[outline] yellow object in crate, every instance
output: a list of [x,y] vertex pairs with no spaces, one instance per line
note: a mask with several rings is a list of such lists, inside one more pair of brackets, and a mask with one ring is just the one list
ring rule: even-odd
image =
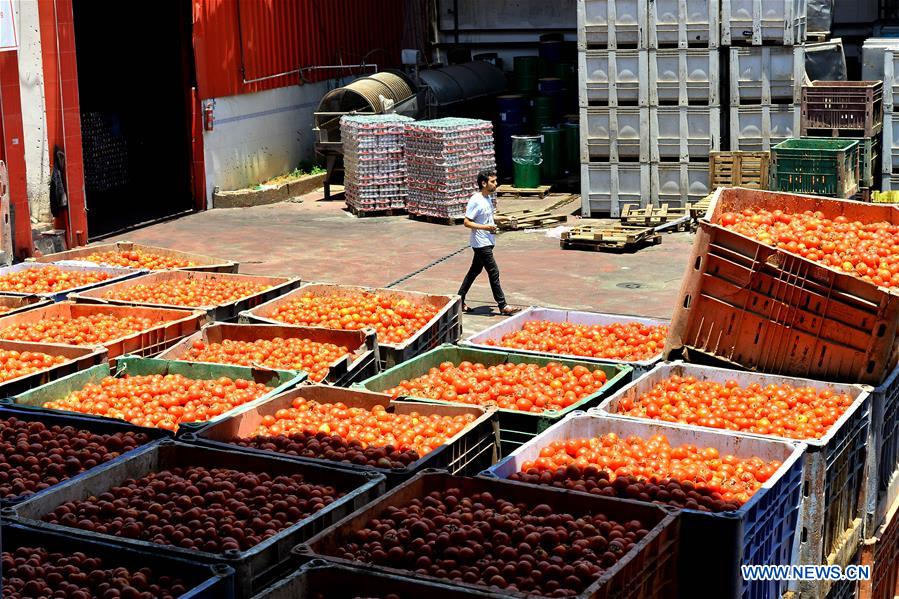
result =
[[872,194],[872,202],[877,203],[884,203],[895,204],[899,203],[899,190],[894,190],[892,191],[874,191]]

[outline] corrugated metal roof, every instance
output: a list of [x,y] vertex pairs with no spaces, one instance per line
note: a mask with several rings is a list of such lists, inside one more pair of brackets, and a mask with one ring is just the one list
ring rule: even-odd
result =
[[[203,99],[260,91],[299,83],[298,69],[306,66],[375,62],[382,67],[398,65],[403,29],[403,0],[194,0],[194,49],[199,93]],[[316,81],[346,73],[314,71],[305,78],[310,81]]]

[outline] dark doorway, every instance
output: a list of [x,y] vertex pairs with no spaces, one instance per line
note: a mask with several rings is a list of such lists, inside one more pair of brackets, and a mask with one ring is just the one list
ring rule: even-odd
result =
[[137,13],[131,3],[111,0],[75,0],[73,5],[88,227],[91,240],[143,224],[189,211],[194,207],[191,184],[190,89],[194,82],[191,37],[191,2],[153,2]]

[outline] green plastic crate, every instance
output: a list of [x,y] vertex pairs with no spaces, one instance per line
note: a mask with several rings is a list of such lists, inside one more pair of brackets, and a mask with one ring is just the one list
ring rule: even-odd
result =
[[[504,457],[574,410],[585,410],[597,406],[607,397],[630,381],[633,370],[631,366],[620,364],[600,364],[593,362],[517,354],[500,351],[474,349],[445,344],[362,382],[358,385],[371,391],[382,392],[395,386],[402,381],[425,375],[430,368],[437,367],[443,362],[459,363],[463,361],[478,362],[488,366],[506,363],[531,363],[543,366],[553,362],[570,367],[583,366],[591,370],[601,370],[606,373],[607,383],[597,392],[562,410],[548,410],[538,414],[500,408],[497,412],[500,430],[501,453]],[[429,403],[447,404],[447,402],[425,398],[407,397],[408,400]]]
[[773,189],[777,191],[817,195],[839,198],[848,198],[857,193],[859,185],[859,141],[847,139],[793,138],[784,141],[772,148],[773,168],[772,179]]
[[[307,376],[305,372],[264,370],[240,366],[182,362],[130,356],[126,356],[118,359],[115,369],[111,371],[107,362],[72,374],[1,401],[40,411],[72,415],[69,411],[48,409],[41,407],[47,402],[61,399],[91,383],[97,383],[107,376],[166,374],[180,374],[188,378],[200,380],[224,377],[235,379],[251,380],[271,386],[272,390],[256,400],[230,410],[210,420],[199,423],[183,423],[179,426],[177,434],[194,430],[199,426],[206,426],[228,418],[238,411],[262,402],[303,382]],[[79,416],[110,421],[107,417],[78,413]]]

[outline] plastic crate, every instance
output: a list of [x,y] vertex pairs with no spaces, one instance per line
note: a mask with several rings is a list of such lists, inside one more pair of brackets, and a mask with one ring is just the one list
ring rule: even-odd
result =
[[894,289],[886,289],[782,250],[771,247],[716,224],[724,212],[740,212],[745,209],[780,209],[786,212],[821,211],[830,219],[840,215],[863,222],[888,221],[899,225],[899,207],[736,188],[717,190],[707,215],[701,222],[679,295],[666,346],[666,359],[673,359],[683,354],[691,361],[711,361],[759,371],[815,379],[880,384],[896,364],[899,348],[896,344],[899,319],[899,296]]
[[647,8],[648,16],[648,25],[646,29],[649,48],[671,47],[686,48],[695,46],[713,48],[718,48],[720,35],[720,0],[688,0],[684,3],[677,0],[657,0],[650,2],[644,1],[639,3]]
[[738,106],[730,106],[730,150],[737,151],[770,151],[773,146],[785,140],[799,135],[800,127],[800,106],[786,103],[781,104]]
[[[764,106],[778,103],[799,104],[801,99],[800,87],[805,77],[805,55],[803,46],[786,46],[732,47],[729,52],[730,70],[730,103],[732,107],[747,105],[757,105]],[[730,0],[723,5],[731,4],[734,0]],[[755,0],[745,0],[751,3]]]
[[648,51],[648,70],[649,106],[674,105],[687,106],[692,104],[706,107],[720,105],[721,74],[718,49],[657,49]]
[[130,306],[104,306],[93,304],[82,304],[66,301],[35,308],[15,315],[0,314],[0,332],[11,326],[25,323],[34,324],[50,318],[74,318],[96,314],[108,314],[118,317],[134,316],[152,319],[156,322],[151,328],[102,344],[107,350],[110,361],[120,356],[128,354],[144,356],[151,356],[159,353],[177,342],[184,337],[199,331],[206,319],[206,314],[201,311],[179,310]]
[[591,47],[607,47],[613,49],[620,47],[645,47],[643,28],[640,23],[646,23],[645,6],[643,0],[577,0],[578,34],[578,46],[581,51]]
[[352,353],[343,356],[330,365],[328,374],[322,382],[341,386],[345,386],[375,375],[379,372],[378,348],[375,332],[370,329],[359,331],[344,331],[311,327],[301,327],[281,325],[257,325],[223,324],[211,324],[183,340],[156,357],[160,359],[181,361],[197,340],[209,343],[220,343],[226,340],[242,341],[269,340],[276,338],[300,338],[322,343],[330,343],[349,348]]
[[[429,369],[447,361],[457,364],[463,361],[481,363],[487,366],[508,363],[518,364],[527,363],[543,366],[553,362],[572,368],[579,365],[594,370],[598,369],[606,372],[607,382],[600,390],[562,410],[547,410],[541,413],[531,413],[501,408],[497,412],[500,430],[501,455],[505,456],[571,412],[579,409],[583,410],[598,405],[601,400],[630,380],[633,368],[623,364],[601,364],[585,361],[543,356],[533,356],[494,350],[486,350],[444,345],[406,363],[395,367],[361,383],[362,387],[375,392],[381,392],[396,386],[403,380],[410,380],[427,373]],[[444,404],[448,402],[424,398],[406,397],[411,401]]]
[[462,589],[449,582],[426,581],[372,570],[367,567],[330,563],[324,560],[316,559],[305,564],[291,574],[257,594],[251,599],[295,599],[312,597],[314,592],[324,592],[328,597],[328,589],[341,597],[370,597],[374,593],[381,597],[394,596],[408,598],[428,597],[430,599],[498,599],[501,595],[487,590]]
[[638,106],[644,107],[649,106],[649,54],[646,50],[626,49],[590,50],[578,53],[579,91],[579,107],[584,108],[591,106],[607,106],[611,107]]
[[4,296],[32,297],[36,296],[57,302],[65,300],[70,295],[93,289],[99,286],[103,286],[125,281],[141,274],[146,271],[124,268],[117,268],[92,265],[88,266],[80,265],[55,265],[32,262],[25,262],[6,267],[0,268],[0,276],[15,272],[32,269],[38,269],[55,266],[64,271],[73,271],[102,272],[108,274],[110,278],[99,282],[55,292],[39,293],[20,293],[8,290],[0,290]]
[[817,137],[851,137],[872,138],[879,134],[883,126],[883,81],[813,81],[810,86],[802,86],[801,135]]
[[[695,377],[700,380],[720,381],[735,380],[743,387],[751,383],[802,386],[808,386],[848,394],[854,402],[821,439],[802,440],[805,445],[803,495],[801,504],[802,522],[802,538],[799,555],[801,564],[823,564],[828,556],[843,544],[842,535],[856,527],[856,522],[862,518],[865,501],[865,471],[868,435],[871,413],[871,398],[866,386],[829,383],[812,380],[744,372],[674,362],[661,364],[602,402],[596,411],[632,421],[645,423],[653,420],[618,414],[618,404],[624,397],[634,400],[660,382],[674,375]],[[792,442],[789,438],[741,432],[732,434],[755,438]],[[697,430],[714,431],[719,429],[695,426]]]
[[805,43],[807,33],[807,0],[766,1],[758,0],[722,0],[721,5],[721,44],[725,46],[747,44],[758,46],[769,43],[791,46]]
[[6,295],[0,293],[0,308],[7,310],[7,311],[0,313],[0,316],[5,317],[52,304],[52,300],[36,296]]
[[69,262],[74,261],[95,264],[84,259],[95,253],[103,253],[112,251],[119,252],[137,250],[154,255],[181,259],[193,262],[197,265],[176,269],[183,270],[204,272],[237,273],[239,266],[237,262],[221,259],[199,254],[140,244],[128,241],[119,241],[112,243],[94,245],[46,255],[28,260],[40,263]]
[[286,324],[272,318],[273,312],[279,307],[307,293],[319,296],[354,294],[362,292],[370,292],[420,305],[428,304],[439,308],[439,312],[423,327],[402,343],[391,343],[379,342],[381,368],[385,369],[406,361],[444,343],[455,343],[462,335],[461,298],[457,295],[435,295],[417,292],[340,285],[312,283],[303,285],[298,289],[274,300],[267,302],[241,314],[241,323],[253,323]]
[[[517,484],[504,481],[481,478],[467,478],[425,471],[297,547],[298,554],[307,557],[327,557],[327,561],[359,567],[360,563],[333,557],[333,552],[357,530],[391,506],[407,505],[413,498],[421,498],[433,491],[457,488],[466,496],[489,491],[493,496],[528,505],[547,504],[558,512],[604,514],[614,521],[638,519],[645,524],[650,533],[576,598],[580,599],[607,598],[634,599],[646,597],[666,598],[676,596],[678,585],[676,567],[680,539],[678,510],[624,500],[566,492],[551,488]],[[366,569],[435,582],[439,579],[389,567],[366,564]],[[453,585],[461,589],[486,590],[483,586],[458,582]],[[505,590],[497,593],[503,597],[527,597],[532,595]]]
[[873,537],[886,518],[888,509],[899,499],[899,366],[897,366],[882,384],[872,391],[872,430],[869,457],[869,468],[867,497],[866,536]]
[[858,599],[893,599],[899,592],[899,518],[896,514],[899,503],[894,503],[891,507],[890,512],[872,535],[862,543],[861,554],[861,564],[871,568],[869,580],[859,582],[858,591]]
[[643,208],[651,204],[650,195],[650,165],[638,163],[592,163],[581,165],[581,182],[582,216],[587,217],[600,214],[607,214],[614,218],[619,217],[624,206],[630,204]]
[[829,197],[848,198],[852,196],[859,190],[859,143],[853,140],[812,138],[806,139],[789,139],[778,144],[772,148],[773,167],[772,186],[774,190],[789,192],[815,194]]
[[710,188],[715,189],[722,187],[743,187],[755,189],[768,189],[770,182],[769,178],[770,152],[748,152],[735,151],[731,152],[710,152],[709,156],[710,164]]
[[0,350],[28,351],[44,353],[53,356],[64,356],[67,361],[46,369],[5,381],[0,382],[0,397],[8,397],[66,377],[71,374],[99,365],[103,365],[106,361],[107,351],[103,346],[86,346],[82,347],[51,344],[0,340]]
[[[381,495],[384,490],[384,478],[376,473],[361,473],[241,452],[191,446],[168,438],[136,451],[127,459],[97,467],[79,479],[60,484],[54,491],[2,510],[5,515],[36,529],[63,533],[74,539],[95,539],[126,548],[213,564],[222,562],[235,570],[237,597],[248,597],[280,575],[281,568],[291,563],[291,549]],[[100,494],[131,479],[139,479],[150,473],[178,467],[226,468],[246,472],[265,472],[273,476],[300,474],[308,481],[332,485],[346,494],[317,512],[297,522],[246,551],[228,550],[219,554],[87,531],[43,522],[42,518],[63,503],[81,500]]]
[[846,139],[853,139],[859,143],[859,181],[860,193],[862,188],[870,188],[878,184],[877,174],[881,163],[881,136],[879,135],[873,138],[843,138]]
[[613,314],[562,310],[532,306],[463,340],[462,345],[474,348],[546,357],[554,357],[608,364],[627,364],[637,371],[648,370],[661,360],[662,352],[650,359],[633,362],[567,354],[557,354],[517,348],[488,345],[486,342],[492,340],[499,343],[504,335],[521,330],[526,322],[535,321],[568,322],[584,325],[604,325],[635,322],[651,326],[668,325],[669,321],[665,320]]
[[[541,449],[553,442],[577,438],[592,438],[615,432],[621,437],[635,435],[645,439],[655,435],[664,435],[673,446],[688,444],[701,448],[714,447],[721,453],[747,458],[754,456],[782,462],[782,466],[740,509],[733,512],[713,513],[687,509],[682,509],[679,575],[681,596],[703,596],[721,598],[763,599],[782,596],[787,583],[779,581],[749,582],[743,580],[738,567],[742,564],[793,564],[794,539],[796,535],[801,491],[804,444],[799,442],[773,441],[735,435],[727,431],[712,432],[695,427],[658,422],[641,422],[613,417],[576,412],[545,431],[485,472],[486,476],[505,479],[520,471],[523,463],[538,458]],[[698,582],[694,589],[690,581]]]
[[[299,286],[301,280],[294,278],[274,277],[236,274],[197,272],[180,270],[149,273],[128,281],[106,285],[86,291],[72,294],[71,299],[82,302],[121,305],[135,305],[177,309],[196,309],[205,310],[212,320],[219,322],[234,320],[241,312],[269,301]],[[136,285],[150,285],[166,281],[191,279],[196,280],[204,279],[211,280],[222,279],[239,280],[269,285],[269,289],[222,305],[200,306],[186,306],[146,303],[132,301],[109,299],[105,294],[112,291],[117,291]]]
[[[250,380],[272,386],[272,391],[253,401],[228,411],[201,424],[212,424],[226,419],[244,407],[258,404],[299,384],[305,379],[305,374],[288,371],[261,370],[241,366],[200,364],[126,356],[118,361],[114,371],[107,363],[75,372],[52,382],[1,400],[0,403],[10,403],[42,412],[70,415],[74,412],[43,408],[44,403],[61,399],[91,383],[97,383],[107,376],[121,377],[126,375],[179,374],[191,379],[215,379],[221,377]],[[81,417],[107,422],[120,422],[120,420],[96,415],[78,413]],[[178,429],[193,430],[190,423],[182,423]]]
[[167,575],[179,577],[191,586],[179,599],[235,599],[234,569],[222,564],[209,565],[196,560],[165,556],[153,551],[125,549],[118,545],[94,539],[74,538],[65,533],[37,529],[6,521],[2,525],[2,550],[11,552],[21,547],[40,547],[52,552],[57,552],[69,555],[76,552],[84,553],[88,558],[102,558],[104,568],[124,567],[135,570],[147,567],[156,575]]
[[[201,428],[194,434],[182,435],[181,440],[212,447],[235,449],[244,452],[276,456],[297,461],[328,465],[361,472],[376,472],[385,475],[388,488],[393,488],[425,468],[444,469],[453,474],[473,476],[494,463],[498,457],[499,433],[495,407],[426,404],[392,399],[387,395],[356,389],[345,389],[319,385],[302,386],[279,395],[261,404],[241,411],[226,420]],[[263,417],[290,406],[298,396],[321,403],[342,403],[349,407],[362,407],[369,409],[376,405],[386,406],[388,412],[402,414],[417,412],[424,415],[437,414],[447,416],[473,414],[477,419],[444,444],[406,467],[388,469],[313,458],[308,458],[259,449],[240,447],[230,443],[234,436],[251,436],[257,429]]]
[[[79,430],[85,430],[95,434],[136,433],[141,433],[147,436],[150,442],[170,436],[168,431],[137,426],[124,422],[110,420],[106,421],[100,421],[74,414],[39,413],[33,410],[7,405],[0,405],[0,419],[16,418],[18,420],[30,422],[40,422],[47,426],[73,427]],[[0,506],[7,506],[16,504],[24,500],[53,490],[56,485],[35,493],[27,493],[11,499],[0,499]],[[88,470],[69,477],[64,480],[73,480],[85,474]],[[132,453],[127,452],[109,462],[122,459]]]

